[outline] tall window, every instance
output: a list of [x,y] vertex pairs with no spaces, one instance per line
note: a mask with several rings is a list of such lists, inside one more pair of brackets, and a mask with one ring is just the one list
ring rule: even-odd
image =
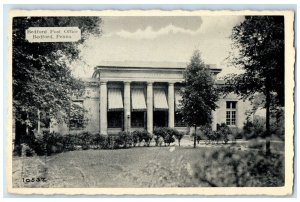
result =
[[108,117],[108,128],[122,128],[123,126],[123,112],[121,111],[109,111],[107,115]]
[[227,101],[226,104],[226,124],[230,126],[236,126],[236,110],[237,102],[235,101]]
[[132,112],[131,115],[131,127],[140,128],[144,128],[145,126],[145,112]]

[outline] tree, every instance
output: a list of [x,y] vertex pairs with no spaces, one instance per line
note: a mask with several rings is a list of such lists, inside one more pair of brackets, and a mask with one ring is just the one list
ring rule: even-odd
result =
[[231,38],[233,42],[233,47],[237,50],[237,54],[233,54],[230,58],[232,64],[243,69],[244,73],[239,75],[233,74],[225,78],[226,82],[225,92],[234,92],[244,98],[252,98],[259,93],[264,94],[264,106],[266,110],[266,153],[270,154],[270,109],[284,106],[284,16],[246,16],[244,21],[240,24],[234,27],[232,33]]
[[[197,127],[212,123],[212,117],[211,112],[217,108],[216,102],[218,101],[218,92],[214,84],[214,80],[211,72],[207,65],[205,65],[200,56],[199,51],[195,51],[184,73],[184,83],[185,87],[182,91],[182,101],[181,103],[182,107],[180,112],[183,116],[184,122],[189,126],[193,126],[195,129],[195,135]],[[196,134],[194,137],[194,149],[196,146]]]
[[[38,116],[38,111],[45,111],[49,116],[57,119],[66,120],[70,107],[72,95],[81,95],[84,89],[83,83],[79,80],[74,78],[69,67],[69,63],[73,60],[78,59],[79,55],[78,45],[83,43],[91,34],[98,35],[101,33],[100,27],[101,19],[97,17],[15,17],[13,20],[13,31],[12,35],[13,43],[13,59],[12,63],[13,85],[13,107],[14,117],[16,121],[16,144],[20,143],[25,128],[34,126]],[[26,40],[24,31],[30,27],[77,27],[81,30],[82,38],[77,42],[50,43],[31,43]],[[63,116],[56,116],[59,112]]]

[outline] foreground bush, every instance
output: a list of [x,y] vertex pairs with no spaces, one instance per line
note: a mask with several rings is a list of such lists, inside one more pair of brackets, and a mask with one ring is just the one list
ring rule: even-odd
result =
[[199,183],[205,183],[208,185],[206,186],[221,187],[225,186],[228,187],[232,186],[236,187],[257,186],[284,186],[284,159],[282,155],[273,154],[272,156],[265,156],[265,154],[258,152],[239,152],[235,150],[229,150],[223,148],[223,149],[205,153],[204,152],[201,159],[210,159],[208,160],[199,162],[193,166],[194,173],[194,177],[198,180]]

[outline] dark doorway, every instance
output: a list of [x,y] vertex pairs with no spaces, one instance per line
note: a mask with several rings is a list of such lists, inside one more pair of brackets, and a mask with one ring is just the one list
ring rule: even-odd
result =
[[153,114],[153,119],[154,127],[167,127],[168,125],[168,112],[166,111],[154,111]]

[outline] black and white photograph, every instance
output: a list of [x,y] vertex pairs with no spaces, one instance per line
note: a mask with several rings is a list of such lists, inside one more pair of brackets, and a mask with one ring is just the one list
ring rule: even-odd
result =
[[294,13],[290,11],[243,12],[227,11],[198,12],[180,11],[113,11],[76,13],[76,11],[54,12],[14,11],[11,16],[10,30],[11,60],[11,124],[8,151],[10,159],[8,180],[10,184],[10,191],[47,194],[47,190],[55,189],[54,193],[68,193],[64,188],[73,188],[75,194],[87,193],[84,188],[91,188],[96,193],[108,193],[104,188],[121,188],[123,195],[142,189],[141,193],[160,194],[152,190],[163,190],[169,188],[179,188],[168,193],[206,194],[204,188],[216,194],[229,194],[224,188],[236,188],[234,194],[247,194],[247,188],[258,188],[248,194],[263,194],[278,195],[291,194],[293,183],[293,166],[294,136],[293,113],[294,68],[293,27]]

